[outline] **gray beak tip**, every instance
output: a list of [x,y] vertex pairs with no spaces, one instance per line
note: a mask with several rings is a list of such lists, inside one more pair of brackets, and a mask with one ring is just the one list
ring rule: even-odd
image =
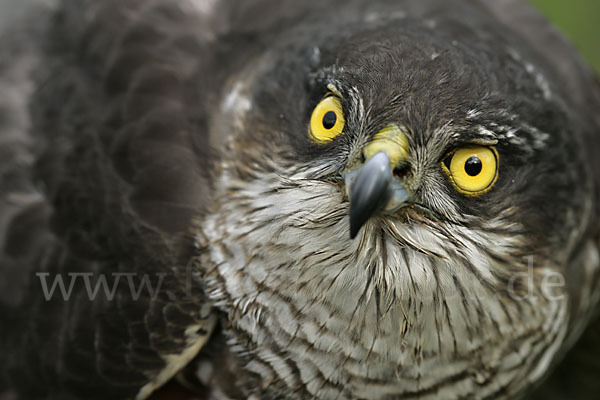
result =
[[350,219],[350,238],[353,239],[356,237],[362,226],[366,221],[366,218],[364,221],[360,221],[360,216],[357,216],[355,212],[354,217],[353,214],[351,210]]
[[366,221],[374,214],[387,202],[389,195],[389,188],[392,178],[388,156],[383,153],[379,153],[374,156],[363,166],[359,170],[355,180],[352,184],[350,198],[350,237],[354,239]]

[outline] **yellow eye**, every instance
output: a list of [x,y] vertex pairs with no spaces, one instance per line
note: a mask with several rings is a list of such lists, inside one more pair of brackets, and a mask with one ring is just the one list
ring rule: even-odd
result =
[[340,100],[334,96],[328,96],[322,100],[314,109],[310,121],[310,135],[313,140],[319,143],[325,143],[329,142],[342,133],[345,123],[342,106]]
[[474,196],[480,195],[487,192],[493,187],[498,175],[498,154],[495,148],[475,145],[460,148],[446,158],[442,164],[443,168],[458,191],[465,195]]

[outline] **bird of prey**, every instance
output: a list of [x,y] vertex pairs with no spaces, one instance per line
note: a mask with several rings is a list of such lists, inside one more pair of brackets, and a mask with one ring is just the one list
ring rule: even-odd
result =
[[534,10],[518,0],[103,0],[36,1],[20,22],[3,31],[0,54],[0,397],[15,399],[147,399],[173,378],[211,399],[431,399],[593,398],[597,393],[599,327],[594,321],[599,298],[600,92],[599,83],[569,44]]

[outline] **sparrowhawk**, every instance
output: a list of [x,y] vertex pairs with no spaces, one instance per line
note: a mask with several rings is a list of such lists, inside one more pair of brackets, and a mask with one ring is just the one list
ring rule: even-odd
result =
[[[599,83],[568,43],[548,23],[521,0],[103,0],[38,1],[20,21],[3,31],[0,48],[0,396],[22,399],[146,399],[172,378],[196,388],[209,399],[505,399],[551,388],[545,395],[593,397],[593,356],[599,328],[592,323],[599,297],[600,92]],[[573,347],[589,325],[583,348]]]

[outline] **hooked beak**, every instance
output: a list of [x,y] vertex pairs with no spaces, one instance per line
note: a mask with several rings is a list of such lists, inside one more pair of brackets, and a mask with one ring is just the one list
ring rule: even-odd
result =
[[[389,214],[395,212],[409,201],[410,196],[400,179],[393,175],[391,166],[404,161],[407,147],[406,140],[403,134],[397,127],[385,129],[374,137],[373,142],[364,148],[363,152],[368,158],[365,164],[359,168],[345,174],[346,187],[350,201],[350,237],[355,238],[360,229],[372,216],[380,214]],[[389,141],[391,135],[402,135],[402,140],[398,140],[398,136]],[[403,148],[397,148],[400,142]]]

